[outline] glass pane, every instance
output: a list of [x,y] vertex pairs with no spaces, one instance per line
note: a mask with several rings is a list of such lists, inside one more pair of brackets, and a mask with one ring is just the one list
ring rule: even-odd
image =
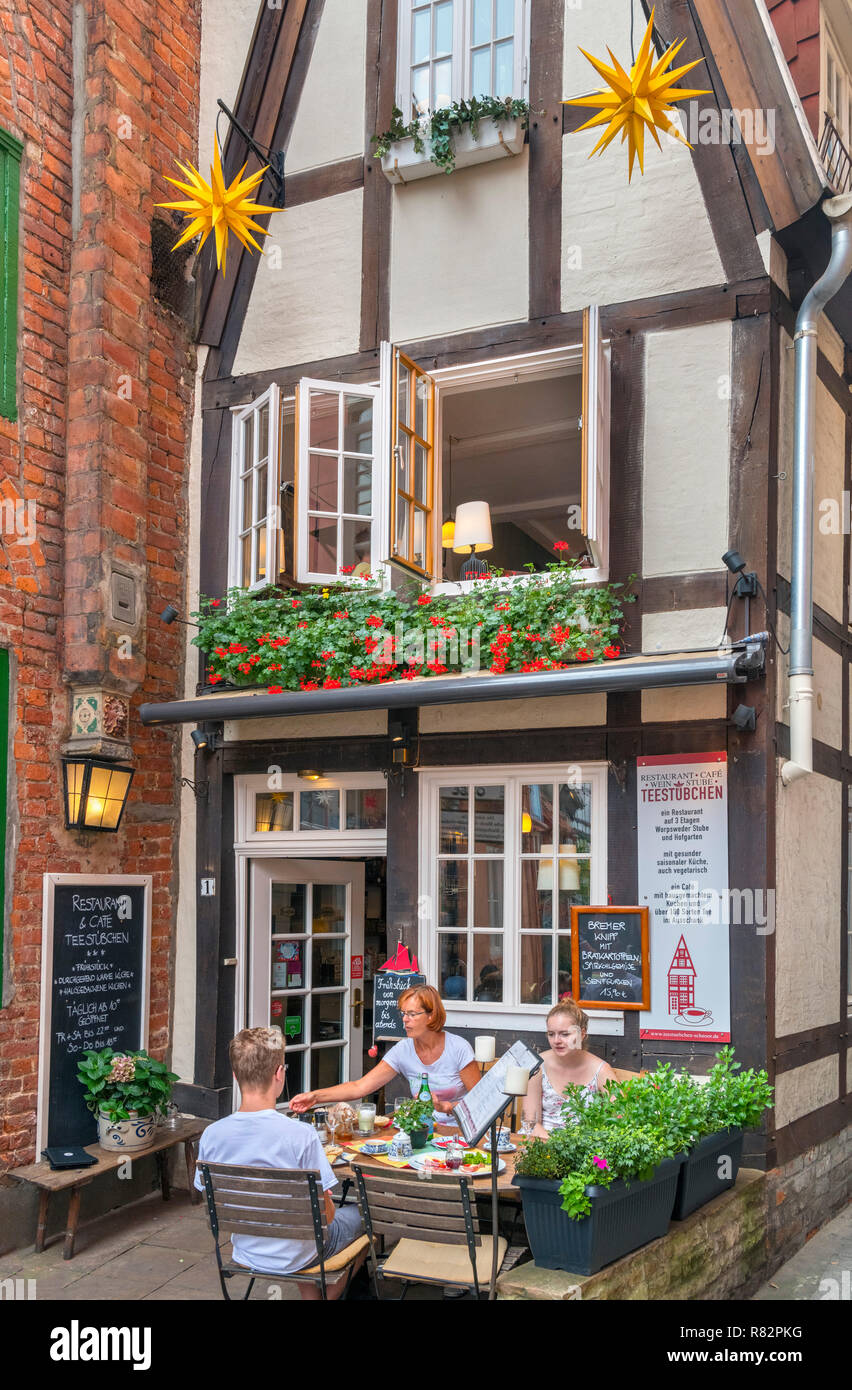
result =
[[476,45],[491,41],[492,11],[492,0],[474,0],[473,9],[473,42]]
[[539,935],[537,936],[523,936],[521,940],[521,1004],[552,1004],[552,962],[553,940],[551,935]]
[[352,790],[346,792],[346,828],[350,830],[355,829],[384,829],[386,825],[386,791],[383,787],[374,789]]
[[271,961],[271,986],[272,990],[299,989],[305,986],[303,953],[305,943],[301,941],[285,940],[276,940],[272,942]]
[[434,20],[435,24],[433,56],[451,54],[453,45],[453,0],[446,0],[446,2],[436,5],[434,9]]
[[467,928],[468,866],[466,861],[439,861],[439,923],[442,928]]
[[515,0],[496,0],[496,38],[504,38],[511,35],[514,29],[514,14]]
[[414,537],[411,560],[423,569],[427,568],[426,563],[426,514],[418,508],[414,508]]
[[401,428],[398,432],[396,458],[397,471],[396,476],[398,490],[410,494],[411,489],[410,472],[410,437]]
[[408,557],[408,533],[409,505],[403,498],[397,502],[396,517],[396,539],[395,543],[396,553],[404,557]]
[[559,834],[560,854],[590,853],[591,797],[591,784],[559,785]]
[[306,917],[306,889],[304,884],[289,884],[275,881],[271,886],[271,934],[298,934],[307,932]]
[[345,999],[344,993],[326,994],[314,994],[311,998],[311,1024],[312,1028],[311,1039],[313,1044],[343,1037],[343,1010]]
[[275,793],[258,793],[255,798],[255,832],[265,833],[276,831],[291,831],[293,827],[293,792],[277,792]]
[[465,854],[468,848],[468,787],[441,788],[439,795],[440,825],[440,853]]
[[241,547],[241,564],[243,585],[247,586],[252,583],[251,562],[252,532],[242,538]]
[[372,463],[361,459],[345,458],[343,462],[343,501],[342,512],[370,516],[372,508]]
[[512,96],[514,81],[514,45],[512,40],[507,41],[496,45],[495,50],[495,69],[494,94],[500,97]]
[[344,985],[345,939],[325,939],[320,938],[312,942],[312,987],[318,988]]
[[343,448],[345,452],[365,454],[373,454],[373,402],[371,397],[351,396],[344,396],[344,435]]
[[269,451],[269,410],[268,405],[264,405],[258,413],[258,433],[257,456],[259,461],[267,458]]
[[420,376],[416,379],[415,394],[415,419],[414,424],[415,432],[423,439],[428,439],[428,426],[430,387],[426,377]]
[[259,522],[265,519],[267,511],[267,495],[268,475],[266,465],[257,468],[257,486],[255,492],[255,510],[254,521]]
[[254,417],[250,414],[245,420],[243,424],[244,436],[243,469],[252,468],[255,460],[254,451]]
[[313,888],[313,921],[312,926],[314,934],[327,934],[344,933],[346,926],[346,886],[342,884],[322,884],[314,883]]
[[241,530],[250,525],[254,514],[253,492],[254,488],[254,473],[250,471],[242,480],[242,503]]
[[445,108],[451,104],[452,98],[452,59],[445,59],[435,64],[433,70],[433,95],[434,109],[439,110]]
[[503,860],[479,861],[474,861],[474,916],[472,926],[477,927],[489,927],[502,930],[503,924]]
[[426,503],[428,499],[428,474],[429,452],[425,446],[415,441],[414,450],[414,460],[415,464],[414,477],[414,494],[417,500]]
[[478,1001],[503,1002],[503,934],[476,934],[473,938],[474,962],[473,966],[474,986],[474,999]]
[[421,115],[426,113],[429,107],[429,98],[430,68],[428,65],[412,71],[412,99],[416,114]]
[[552,926],[553,898],[552,892],[553,872],[552,860],[524,860],[521,865],[521,928],[526,930],[535,929],[549,930]]
[[311,1052],[310,1057],[311,1089],[320,1089],[339,1084],[343,1081],[342,1066],[343,1052],[341,1048],[323,1048]]
[[309,465],[309,491],[308,506],[310,510],[325,512],[337,512],[338,470],[338,459],[323,455],[311,455]]
[[467,936],[463,934],[440,934],[439,939],[439,987],[442,997],[446,999],[467,999]]
[[410,369],[400,361],[398,367],[397,419],[399,424],[410,425]]
[[570,934],[557,936],[557,1000],[572,993],[572,972],[571,949],[571,939]]
[[341,568],[353,567],[356,573],[363,574],[371,572],[371,527],[369,521],[344,520],[342,524],[342,543]]
[[[287,1048],[285,1057],[286,1067],[284,1089],[281,1100],[287,1099],[308,1089],[304,1077],[305,1060],[308,1054],[303,1051],[294,1051],[292,1045]],[[281,1021],[278,1017],[271,1021],[281,1027]]]
[[336,575],[338,571],[337,546],[337,520],[327,522],[311,516],[308,521],[309,531],[309,569],[314,573],[329,575]]
[[414,11],[412,19],[412,41],[411,45],[412,63],[420,63],[427,59],[431,56],[431,36],[430,7]]
[[474,810],[474,851],[478,854],[486,853],[499,854],[503,852],[504,842],[504,790],[502,786],[492,787],[475,787]]
[[337,450],[339,446],[339,397],[335,394],[320,392],[312,392],[310,398],[310,447]]
[[[335,789],[300,791],[300,829],[339,829],[339,791]],[[318,894],[329,891],[330,885],[316,885],[315,890],[315,903]]]
[[262,580],[266,575],[266,563],[267,531],[264,525],[260,530],[256,531],[258,556],[257,561],[257,578]]
[[[281,1028],[287,1042],[300,1043],[304,1041],[304,1016],[305,996],[292,996],[284,998],[280,997],[271,999],[270,1016],[271,1023]],[[289,1057],[285,1057],[288,1062],[287,1078],[291,1085]]]
[[471,60],[471,89],[474,96],[491,95],[491,47],[474,51]]
[[561,859],[559,863],[559,920],[558,925],[560,930],[570,930],[571,923],[570,906],[578,904],[590,904],[590,860],[567,860]]
[[550,783],[525,785],[522,789],[522,853],[540,853],[545,846],[549,846],[552,853],[553,835],[553,787]]

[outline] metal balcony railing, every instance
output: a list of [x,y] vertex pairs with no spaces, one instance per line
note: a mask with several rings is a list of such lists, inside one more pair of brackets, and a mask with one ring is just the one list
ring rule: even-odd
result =
[[831,117],[826,112],[820,147],[820,154],[825,171],[835,195],[852,192],[852,157]]

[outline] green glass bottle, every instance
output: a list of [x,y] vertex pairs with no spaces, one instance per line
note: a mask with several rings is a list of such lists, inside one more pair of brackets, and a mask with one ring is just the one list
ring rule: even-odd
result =
[[416,1099],[432,1103],[432,1094],[429,1086],[428,1077],[428,1073],[421,1073],[421,1082]]

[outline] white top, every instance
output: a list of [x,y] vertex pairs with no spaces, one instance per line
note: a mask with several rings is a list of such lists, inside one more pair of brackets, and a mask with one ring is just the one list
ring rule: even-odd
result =
[[[438,1059],[430,1064],[424,1063],[417,1053],[412,1039],[407,1038],[391,1047],[383,1059],[399,1074],[408,1079],[412,1096],[416,1096],[422,1083],[422,1074],[426,1073],[433,1098],[442,1101],[456,1101],[465,1094],[465,1087],[460,1075],[463,1068],[475,1059],[472,1047],[466,1040],[445,1031],[443,1052]],[[433,1115],[434,1123],[446,1126],[456,1126],[454,1116],[435,1111]]]
[[[238,1111],[208,1126],[200,1137],[198,1156],[200,1161],[267,1168],[313,1171],[318,1173],[323,1192],[338,1185],[316,1132],[311,1125],[293,1120],[273,1109],[253,1112]],[[316,1245],[314,1241],[234,1235],[233,1240],[233,1258],[236,1263],[274,1274],[284,1274],[316,1263]],[[195,1187],[204,1192],[204,1183],[200,1170],[196,1170]]]

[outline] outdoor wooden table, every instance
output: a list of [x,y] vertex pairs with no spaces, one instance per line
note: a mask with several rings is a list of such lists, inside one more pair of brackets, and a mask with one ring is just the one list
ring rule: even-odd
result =
[[[505,1170],[498,1174],[498,1191],[501,1196],[519,1198],[519,1188],[511,1186],[520,1145],[520,1136],[514,1133],[509,1136],[516,1147],[515,1153],[502,1153],[497,1156],[505,1161]],[[402,1176],[412,1175],[417,1171],[409,1167],[395,1168],[381,1162],[379,1156],[357,1154],[350,1148],[350,1141],[341,1144],[343,1156],[349,1160],[355,1159],[364,1166],[370,1166],[386,1171],[393,1171]],[[340,1182],[352,1181],[354,1176],[349,1162],[333,1167],[334,1174]],[[491,1178],[490,1173],[479,1179],[474,1179],[475,1185],[474,1190],[477,1195],[491,1192]],[[388,1142],[397,1131],[392,1127],[376,1131],[369,1137],[375,1142]],[[447,1131],[437,1136],[441,1138],[450,1136],[455,1131]],[[475,1147],[487,1153],[481,1143]]]
[[95,1164],[84,1169],[52,1170],[48,1162],[43,1161],[10,1171],[12,1177],[31,1183],[40,1189],[35,1251],[40,1254],[44,1248],[50,1197],[55,1193],[71,1190],[62,1258],[69,1261],[73,1256],[79,1216],[82,1188],[103,1174],[114,1171],[127,1161],[154,1156],[157,1163],[163,1200],[170,1200],[170,1189],[166,1159],[167,1150],[183,1142],[189,1190],[193,1204],[201,1200],[201,1195],[194,1187],[197,1141],[210,1120],[191,1117],[179,1121],[176,1126],[157,1130],[154,1142],[141,1149],[114,1151],[103,1150],[97,1143],[87,1147],[84,1151],[97,1159]]

